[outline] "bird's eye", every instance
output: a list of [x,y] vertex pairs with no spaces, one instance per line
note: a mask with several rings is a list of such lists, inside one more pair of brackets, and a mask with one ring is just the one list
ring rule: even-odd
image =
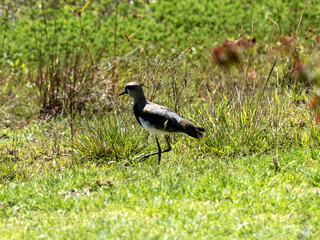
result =
[[133,86],[127,86],[126,89],[128,90],[132,90]]

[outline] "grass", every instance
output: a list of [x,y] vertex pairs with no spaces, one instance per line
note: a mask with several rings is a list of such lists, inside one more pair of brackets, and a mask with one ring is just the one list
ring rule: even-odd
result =
[[143,150],[146,146],[145,138],[141,132],[136,130],[135,129],[134,125],[127,122],[127,117],[124,117],[110,114],[110,115],[96,118],[83,124],[78,131],[74,141],[70,141],[70,143],[76,151],[79,158],[91,159],[92,161],[104,163],[117,162],[125,161],[132,158]]
[[[132,105],[127,103],[128,99],[119,98],[121,111],[117,119],[111,114],[104,119],[83,120],[83,124],[75,124],[78,128],[74,138],[75,143],[92,149],[79,151],[80,157],[75,163],[71,153],[69,124],[65,119],[35,122],[20,130],[3,132],[8,138],[1,138],[2,157],[1,161],[0,206],[0,239],[20,239],[29,238],[62,239],[77,238],[81,239],[102,238],[150,238],[154,239],[235,238],[243,239],[274,238],[291,239],[295,238],[314,239],[319,233],[319,206],[320,176],[319,167],[320,151],[316,148],[318,131],[311,117],[307,115],[306,105],[292,104],[295,94],[288,94],[277,101],[270,100],[270,109],[264,108],[254,128],[245,121],[252,122],[252,111],[257,104],[236,108],[238,102],[226,97],[218,103],[210,103],[206,108],[198,103],[181,109],[181,114],[207,128],[206,137],[198,141],[179,134],[172,137],[173,151],[163,155],[163,161],[158,170],[156,157],[152,157],[144,163],[125,167],[114,162],[118,157],[120,161],[143,151],[148,152],[156,149],[154,138],[141,130],[130,112]],[[282,116],[286,115],[286,120],[304,121],[304,125],[288,123],[288,127],[292,130],[287,135],[285,123],[277,122],[278,115],[272,103],[281,102]],[[258,139],[256,148],[245,152],[252,144],[252,139],[244,141],[246,131],[252,132],[254,137],[262,129],[266,129]],[[112,149],[106,157],[87,155],[83,153],[100,153],[94,149],[98,146],[103,150]],[[263,141],[263,136],[267,137],[278,130],[281,141]],[[281,171],[276,173],[273,159],[277,159],[280,164]],[[267,118],[268,122],[281,123],[265,126]],[[227,128],[232,134],[222,135]],[[282,142],[287,142],[287,147],[282,148]],[[147,143],[151,143],[148,148],[143,147]],[[230,109],[220,106],[234,106]],[[217,106],[211,113],[211,106]],[[206,114],[200,113],[198,109],[202,109]],[[279,147],[273,148],[271,142]],[[224,115],[224,120],[217,116]],[[212,122],[208,116],[216,120]],[[243,121],[239,121],[239,115]],[[129,152],[135,149],[135,153]],[[208,143],[212,144],[210,149]]]
[[[81,239],[102,238],[166,238],[170,239],[225,238],[254,239],[258,238],[313,239],[319,234],[319,191],[320,177],[319,166],[320,152],[317,148],[319,133],[302,95],[289,90],[280,96],[276,87],[264,96],[268,103],[251,101],[242,96],[231,97],[225,94],[210,102],[196,102],[179,106],[180,114],[206,128],[205,137],[199,141],[184,135],[172,135],[173,151],[163,155],[162,164],[157,168],[157,157],[152,157],[142,164],[135,164],[125,167],[118,163],[143,152],[151,152],[157,149],[154,138],[141,129],[132,113],[132,106],[128,98],[118,98],[119,111],[102,115],[91,115],[91,119],[78,116],[74,120],[74,150],[77,154],[73,158],[69,121],[63,117],[47,120],[35,120],[24,127],[7,128],[1,129],[1,137],[0,227],[0,239],[20,239],[29,238],[62,239],[77,238]],[[166,89],[159,89],[155,103],[166,94]],[[273,158],[279,162],[281,171],[276,173]]]
[[53,121],[34,121],[27,126],[29,127],[22,127],[16,126],[12,128],[7,128],[1,129],[1,136],[3,136],[0,140],[0,183],[6,184],[7,182],[14,181],[25,181],[32,180],[34,177],[45,174],[49,172],[61,171],[66,167],[72,165],[71,152],[70,148],[62,139],[69,136],[70,134],[65,120],[60,120],[56,119]]
[[155,162],[150,161],[135,167],[121,168],[111,173],[93,166],[37,178],[32,181],[0,185],[0,235],[2,239],[32,238],[60,239],[77,238],[81,239],[104,238],[192,239],[197,238],[212,239],[213,237],[224,238],[254,239],[258,238],[305,239],[315,239],[319,234],[319,186],[320,182],[319,167],[319,157],[313,160],[310,151],[293,150],[277,156],[281,166],[281,173],[275,173],[271,155],[266,155],[225,161],[209,157],[201,160],[190,151],[167,154],[165,158],[170,162],[161,165],[158,174],[155,170]]
[[[194,1],[158,1],[136,2],[92,1],[79,17],[59,1],[35,2],[37,7],[5,0],[0,15],[2,33],[0,39],[0,239],[198,239],[317,239],[319,234],[320,152],[319,148],[320,96],[315,90],[319,85],[319,43],[317,13],[318,5],[313,1],[294,3],[280,2],[275,5],[263,1],[258,4],[223,2],[207,3],[207,7]],[[182,134],[171,135],[173,150],[165,154],[158,168],[156,155],[143,163],[121,164],[137,155],[158,150],[154,138],[140,127],[132,112],[132,98],[116,96],[128,81],[139,81],[150,87],[145,89],[147,99],[175,110],[180,115],[206,129],[204,139],[194,139]],[[242,41],[230,41],[244,36],[257,39],[254,46]],[[72,5],[72,1],[66,1],[74,10],[83,7]],[[160,144],[164,146],[165,142],[161,136]],[[275,68],[270,71],[277,58]]]

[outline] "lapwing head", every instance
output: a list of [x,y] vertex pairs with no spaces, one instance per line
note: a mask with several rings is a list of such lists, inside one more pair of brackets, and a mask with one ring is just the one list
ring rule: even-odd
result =
[[136,98],[143,98],[145,97],[144,94],[142,87],[144,85],[137,83],[139,82],[131,82],[127,84],[126,83],[125,90],[120,93],[119,96],[123,95],[124,94],[129,94],[131,97]]

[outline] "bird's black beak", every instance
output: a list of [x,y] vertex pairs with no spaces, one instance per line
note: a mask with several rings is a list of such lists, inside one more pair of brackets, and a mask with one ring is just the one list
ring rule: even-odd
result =
[[120,96],[124,94],[127,94],[127,91],[125,90],[118,95]]

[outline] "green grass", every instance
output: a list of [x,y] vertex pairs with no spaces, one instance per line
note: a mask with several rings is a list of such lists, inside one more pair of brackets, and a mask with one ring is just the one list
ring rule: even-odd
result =
[[132,158],[143,150],[147,146],[144,135],[139,131],[137,131],[131,121],[128,123],[128,117],[119,115],[111,114],[107,116],[101,116],[81,124],[80,128],[77,132],[73,142],[69,140],[71,147],[72,145],[77,153],[77,157],[86,161],[91,160],[97,163],[119,162]]
[[[72,156],[69,120],[58,118],[50,120],[33,121],[23,128],[1,128],[0,150],[1,179],[0,184],[0,239],[27,239],[31,238],[60,239],[123,238],[142,239],[146,238],[191,239],[233,238],[248,239],[264,238],[275,239],[290,239],[297,238],[314,239],[319,233],[319,205],[320,177],[319,166],[320,152],[317,148],[319,132],[305,103],[296,103],[297,96],[292,90],[280,95],[274,90],[266,93],[267,107],[263,101],[256,103],[255,98],[229,97],[223,95],[210,102],[197,102],[179,106],[180,114],[208,129],[203,139],[197,140],[184,135],[174,135],[171,139],[173,150],[163,155],[162,164],[158,168],[156,155],[142,164],[135,164],[125,167],[118,163],[143,152],[156,151],[155,139],[140,128],[132,113],[132,106],[129,98],[118,98],[119,112],[97,115],[90,119],[78,116],[74,121],[75,134],[74,139],[76,158]],[[280,163],[281,171],[275,173],[274,158]],[[158,91],[156,102],[166,93],[166,88]],[[299,99],[305,100],[300,93]]]
[[111,173],[100,168],[94,167],[81,168],[74,171],[70,170],[50,176],[46,176],[25,182],[2,184],[0,190],[0,235],[2,239],[32,238],[61,239],[77,238],[82,239],[102,238],[141,239],[193,239],[197,238],[210,239],[215,238],[224,239],[236,238],[245,239],[267,238],[276,239],[315,239],[319,234],[320,211],[319,188],[320,184],[319,159],[319,150],[316,159],[312,158],[309,150],[295,150],[276,156],[281,165],[281,173],[275,173],[271,155],[222,161],[217,158],[201,158],[193,156],[194,152],[182,152],[176,149],[175,153],[167,153],[164,160],[169,162],[161,165],[157,174],[155,161],[150,161],[135,167],[121,168]]
[[[60,1],[34,1],[26,3],[5,0],[0,9],[0,69],[0,239],[265,239],[317,239],[320,234],[319,208],[320,174],[319,126],[314,120],[320,120],[320,97],[314,97],[314,91],[320,84],[318,17],[319,4],[310,0],[303,15],[305,1],[262,1],[258,3],[221,1],[203,3],[192,1],[122,1],[117,6],[115,1],[92,1],[81,16],[81,21]],[[140,164],[135,161],[125,167],[123,163],[137,155],[158,150],[154,137],[140,127],[132,112],[132,98],[116,96],[128,81],[139,81],[150,88],[145,88],[147,99],[175,110],[180,115],[206,129],[203,139],[194,139],[182,134],[171,135],[173,151],[162,155],[161,166],[157,165],[157,155]],[[257,40],[254,48],[233,53],[240,63],[228,67],[212,65],[210,51],[212,46],[222,45],[225,39],[234,40],[244,36],[253,37]],[[280,36],[297,36],[296,42],[280,43]],[[66,1],[72,8],[81,9],[81,1]],[[275,172],[275,160],[280,163],[281,172]],[[269,78],[270,69],[276,58],[277,62]],[[307,106],[312,96],[314,105],[312,109]],[[165,142],[161,136],[160,143],[164,148]]]

